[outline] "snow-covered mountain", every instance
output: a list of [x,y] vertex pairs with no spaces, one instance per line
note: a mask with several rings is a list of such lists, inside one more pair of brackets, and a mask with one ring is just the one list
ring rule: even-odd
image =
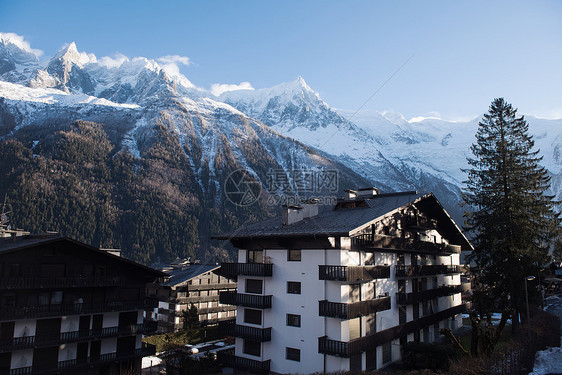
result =
[[[297,169],[325,170],[335,168],[343,175],[341,189],[362,184],[375,185],[386,191],[405,190],[433,191],[457,221],[462,222],[461,189],[470,145],[474,140],[478,119],[465,122],[453,122],[432,118],[407,120],[399,113],[358,112],[354,113],[333,109],[301,78],[266,89],[227,91],[218,96],[195,86],[183,75],[167,69],[156,61],[142,58],[112,60],[98,59],[94,55],[79,51],[73,42],[47,61],[40,61],[36,52],[20,40],[0,35],[0,138],[7,139],[18,136],[22,131],[79,120],[87,120],[109,125],[113,141],[121,152],[129,152],[136,158],[141,159],[147,156],[158,126],[163,126],[176,140],[202,195],[212,204],[221,205],[225,165],[245,169],[264,185],[270,168],[285,170],[294,189],[298,183],[291,180],[289,171]],[[542,120],[528,117],[531,132],[544,157],[544,163],[553,177],[552,186],[558,198],[562,198],[562,172],[561,168],[562,120]]]
[[[463,122],[446,121],[436,118],[420,118],[408,121],[399,113],[390,113],[337,111],[331,108],[299,77],[296,81],[282,84],[268,89],[231,91],[222,94],[219,99],[256,118],[279,132],[325,152],[384,189],[395,190],[413,189],[434,192],[458,222],[462,224],[461,191],[466,176],[460,169],[468,167],[467,158],[470,154],[470,146],[474,141],[479,119]],[[552,177],[552,189],[558,198],[562,198],[562,171],[560,161],[560,153],[562,137],[562,120],[545,120],[529,117],[530,130],[543,157],[543,164],[549,171]]]
[[[106,216],[114,229],[79,229],[92,227],[73,218],[56,217],[54,224],[86,238],[99,238],[100,246],[121,247],[130,256],[139,249],[148,249],[146,255],[136,257],[144,262],[154,257],[191,256],[210,261],[225,258],[222,250],[209,240],[211,234],[232,229],[241,224],[238,220],[256,220],[276,212],[281,201],[269,199],[278,193],[300,194],[302,183],[293,171],[306,170],[320,174],[327,170],[338,172],[340,189],[370,184],[365,179],[334,159],[272,129],[261,122],[221,101],[209,92],[193,86],[185,76],[171,73],[156,61],[143,58],[125,59],[119,63],[108,64],[92,55],[79,51],[73,42],[48,60],[40,62],[27,46],[2,37],[0,44],[0,57],[3,69],[0,75],[0,148],[17,148],[22,155],[33,154],[33,158],[22,158],[27,165],[13,177],[14,169],[2,169],[7,164],[0,160],[0,173],[15,184],[0,186],[0,192],[16,197],[24,193],[40,199],[44,196],[51,198],[39,204],[57,205],[57,200],[79,202],[80,207],[93,207],[92,199],[97,199],[96,208],[114,210]],[[226,198],[225,187],[230,173],[240,169],[246,171],[248,177],[262,186],[261,194],[254,208],[238,207]],[[112,156],[103,160],[105,173],[69,187],[64,181],[54,183],[59,171],[73,181],[81,181],[95,165],[91,155],[101,154]],[[158,213],[159,207],[155,207],[154,220],[164,223],[158,232],[139,211],[146,202],[137,201],[139,196],[166,207],[167,211]],[[155,230],[155,238],[149,237],[141,247],[129,241],[114,243],[118,234]],[[128,191],[123,191],[118,180],[105,178],[112,175],[131,177],[131,173],[139,177],[136,185],[131,187],[137,196],[131,197]],[[16,207],[21,219],[33,201],[26,195]],[[73,190],[80,188],[71,199],[54,188],[58,183]],[[19,184],[26,179],[40,179],[26,193]],[[77,170],[74,161],[82,151],[89,158]],[[191,237],[190,244],[198,243],[196,250],[184,242],[174,248],[181,236]],[[95,150],[95,140],[108,138],[112,146],[101,143],[104,151]],[[22,177],[28,168],[38,168],[36,176]],[[271,182],[272,172],[276,174],[283,191]],[[51,163],[57,166],[50,169],[40,167]],[[49,206],[43,212],[59,210]],[[42,227],[37,223],[30,223],[31,227]],[[59,222],[68,219],[72,225]],[[100,198],[95,191],[104,191]],[[83,184],[96,186],[85,189]],[[132,161],[122,155],[132,155]]]

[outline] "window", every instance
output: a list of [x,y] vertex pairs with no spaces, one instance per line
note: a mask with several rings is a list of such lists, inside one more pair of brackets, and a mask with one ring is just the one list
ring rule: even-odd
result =
[[263,257],[263,250],[248,250],[247,253],[247,263],[263,263],[264,258]]
[[262,319],[262,314],[261,310],[249,309],[244,309],[244,321],[245,323],[261,325]]
[[350,363],[350,371],[353,372],[358,372],[362,371],[362,357],[361,353],[359,353],[351,356],[349,361]]
[[388,343],[383,344],[382,348],[382,352],[383,364],[385,364],[392,361],[392,353],[391,342],[386,342]]
[[260,294],[262,293],[263,285],[263,281],[258,279],[247,279],[246,282],[246,293]]
[[300,349],[286,347],[286,359],[295,361],[300,362]]
[[246,339],[244,339],[243,346],[243,353],[255,356],[260,356],[261,354],[261,346],[260,342]]
[[288,261],[301,261],[301,250],[299,249],[289,249],[288,252]]
[[406,308],[404,307],[399,306],[398,308],[399,314],[399,324],[401,324],[406,323],[407,319],[407,315]]
[[301,294],[301,283],[299,282],[289,282],[291,281],[287,282],[287,293],[292,294]]
[[287,314],[287,326],[300,327],[301,325],[301,317],[300,315],[292,314]]

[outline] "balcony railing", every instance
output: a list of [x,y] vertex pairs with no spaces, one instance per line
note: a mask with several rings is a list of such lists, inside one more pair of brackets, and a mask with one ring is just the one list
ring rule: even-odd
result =
[[396,267],[396,277],[409,277],[426,276],[444,274],[455,274],[461,272],[460,266],[456,265],[418,265],[414,266],[398,265]]
[[212,284],[195,284],[189,285],[189,291],[214,290],[234,289],[238,288],[236,283],[214,283]]
[[265,328],[252,327],[243,325],[235,324],[235,320],[231,320],[233,321],[219,323],[219,331],[221,335],[228,336],[232,336],[262,342],[266,342],[271,341],[271,327]]
[[201,314],[214,313],[219,312],[232,311],[236,309],[236,306],[222,305],[218,306],[203,308],[198,309],[198,313]]
[[446,319],[457,314],[465,312],[467,307],[463,304],[450,308],[446,310],[405,323],[382,331],[347,342],[329,339],[325,336],[318,338],[318,353],[347,358],[381,345],[394,339],[402,337],[408,334]]
[[220,293],[220,298],[219,300],[221,304],[228,304],[232,305],[248,307],[252,308],[265,309],[271,308],[272,302],[272,295],[257,295],[237,293],[237,292],[226,291]]
[[433,254],[460,254],[461,250],[461,246],[442,243],[436,243],[409,238],[403,238],[384,235],[363,234],[352,237],[352,249],[373,250],[377,249],[392,250],[406,252]]
[[245,276],[272,277],[273,264],[269,263],[221,263],[221,274],[226,277]]
[[72,288],[95,287],[118,286],[124,285],[121,276],[91,277],[83,277],[79,276],[73,277],[4,277],[0,277],[0,289],[25,289],[48,288]]
[[407,293],[397,293],[397,300],[398,304],[405,305],[417,303],[429,300],[440,297],[462,292],[465,287],[466,289],[466,284],[459,285],[444,286],[437,288],[422,291]]
[[405,227],[421,228],[426,229],[435,229],[437,226],[437,221],[426,217],[420,216],[419,215],[415,216],[406,215],[402,219]]
[[368,281],[376,279],[386,278],[390,277],[390,266],[337,266],[319,265],[319,280],[331,280],[348,282],[363,281]]
[[117,311],[135,310],[154,309],[157,305],[157,300],[153,299],[145,299],[147,300],[124,301],[120,301],[96,303],[86,303],[58,304],[35,306],[11,307],[3,307],[0,311],[0,320],[32,318],[38,318],[55,316],[88,314],[97,313]]
[[103,354],[97,357],[90,357],[82,359],[73,359],[59,362],[54,366],[50,368],[40,367],[42,368],[26,367],[7,370],[0,370],[0,375],[44,375],[64,373],[71,371],[77,371],[81,369],[85,370],[93,366],[97,366],[118,361],[124,361],[147,356],[154,355],[156,351],[154,346],[143,343],[143,347],[130,352],[120,353],[113,353]]
[[106,328],[66,332],[48,335],[19,337],[8,339],[0,339],[0,352],[9,351],[20,349],[51,346],[75,342],[97,340],[110,337],[116,337],[126,335],[151,333],[157,330],[157,321],[147,321],[141,324],[122,326],[106,327]]
[[224,350],[217,353],[217,360],[222,363],[226,367],[231,367],[240,370],[248,371],[254,373],[262,374],[266,374],[270,372],[270,360],[259,361],[237,356],[234,355],[233,351],[228,351]]
[[381,311],[387,310],[391,308],[391,299],[388,295],[387,297],[378,298],[370,300],[347,304],[343,303],[330,302],[325,300],[319,302],[319,316],[332,317],[343,319],[352,319],[360,316],[364,316]]

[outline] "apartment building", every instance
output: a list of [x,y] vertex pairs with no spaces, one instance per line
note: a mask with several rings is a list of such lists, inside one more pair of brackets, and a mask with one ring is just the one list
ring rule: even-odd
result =
[[155,306],[155,300],[147,300],[145,295],[146,285],[166,275],[160,272],[68,238],[55,235],[16,235],[0,239],[0,374],[13,375],[38,374],[140,374],[141,357],[154,354],[154,348],[141,343],[142,334],[156,331],[156,323],[143,320],[143,311],[149,305]]
[[312,200],[297,206],[284,206],[280,217],[249,225],[216,237],[229,240],[238,249],[238,263],[222,264],[222,268],[238,276],[238,291],[221,293],[219,301],[237,306],[236,324],[225,329],[237,339],[234,353],[221,355],[221,360],[231,367],[263,373],[304,373],[371,370],[382,368],[401,358],[400,347],[408,341],[431,342],[437,339],[441,328],[454,329],[462,325],[461,314],[466,308],[461,299],[461,292],[468,287],[461,283],[459,261],[461,250],[471,250],[471,244],[432,194],[420,195],[415,192],[383,194],[374,188],[351,190],[329,210],[320,212]]
[[149,292],[157,296],[159,301],[157,308],[148,313],[158,321],[158,332],[170,332],[177,331],[183,328],[183,312],[192,306],[196,307],[199,315],[199,321],[202,326],[215,325],[221,322],[235,319],[236,307],[231,305],[224,305],[219,302],[219,293],[223,291],[234,291],[238,288],[234,277],[229,278],[221,274],[221,265],[215,265],[192,263],[187,260],[183,259],[174,262],[161,270],[168,275],[168,279]]

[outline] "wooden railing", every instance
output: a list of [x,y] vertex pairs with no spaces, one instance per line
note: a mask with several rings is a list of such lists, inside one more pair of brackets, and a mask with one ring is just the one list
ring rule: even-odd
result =
[[217,360],[221,363],[226,367],[231,367],[240,370],[248,371],[254,373],[262,374],[266,374],[270,372],[270,360],[260,361],[255,360],[242,357],[234,355],[233,351],[228,351],[224,350],[217,353]]
[[221,304],[227,304],[239,306],[243,306],[253,308],[266,309],[271,308],[272,300],[272,295],[257,295],[237,293],[238,292],[225,291],[227,292],[221,292],[219,300]]
[[93,329],[82,331],[78,331],[64,332],[50,335],[32,336],[19,337],[0,340],[0,351],[50,346],[83,341],[91,341],[111,337],[115,337],[123,335],[140,334],[155,332],[157,328],[157,321],[147,321],[141,324],[121,326],[107,327],[99,329]]
[[48,368],[50,367],[25,367],[8,370],[0,370],[0,375],[45,375],[65,373],[71,371],[75,372],[81,369],[85,370],[92,366],[96,366],[117,361],[123,361],[156,354],[155,346],[143,343],[143,347],[138,349],[132,350],[131,352],[102,354],[96,357],[89,357],[82,359],[74,359],[58,362],[55,366]]
[[453,274],[461,272],[460,266],[456,265],[418,265],[414,266],[408,265],[396,265],[396,277],[411,277],[424,276],[444,274]]
[[332,317],[343,319],[352,319],[360,316],[364,316],[381,311],[387,310],[391,308],[391,299],[389,296],[383,297],[349,304],[343,303],[330,302],[325,300],[319,302],[319,316]]
[[221,275],[228,277],[241,276],[252,276],[267,277],[271,277],[272,275],[273,264],[269,263],[221,263]]
[[467,306],[462,304],[437,313],[414,320],[382,331],[347,342],[329,339],[325,336],[318,338],[318,353],[347,358],[381,345],[390,341],[404,336],[415,331],[431,325],[455,315],[466,311]]
[[379,249],[400,251],[407,252],[433,254],[460,254],[461,250],[461,246],[442,243],[437,243],[409,238],[403,238],[385,235],[367,234],[361,234],[351,238],[352,242],[352,249],[365,250],[372,250]]
[[25,289],[48,288],[73,288],[94,287],[117,286],[123,285],[122,277],[118,276],[94,277],[77,276],[75,277],[14,277],[2,276],[0,279],[0,289]]
[[135,310],[154,309],[157,305],[157,300],[153,299],[145,299],[147,300],[119,301],[95,303],[53,304],[49,305],[14,307],[3,307],[0,311],[0,320],[16,319],[35,318],[68,315],[76,315],[97,313],[117,311]]
[[319,280],[330,280],[350,282],[361,281],[368,281],[376,279],[386,278],[390,278],[390,266],[339,266],[319,265]]
[[235,324],[235,321],[228,322],[223,322],[219,323],[219,331],[221,335],[238,337],[252,340],[256,341],[263,342],[271,341],[271,327],[266,328],[252,327],[243,325]]
[[422,291],[406,293],[397,293],[397,303],[403,305],[413,304],[432,299],[453,294],[459,293],[470,288],[470,286],[466,284],[457,285],[444,286],[432,289]]

